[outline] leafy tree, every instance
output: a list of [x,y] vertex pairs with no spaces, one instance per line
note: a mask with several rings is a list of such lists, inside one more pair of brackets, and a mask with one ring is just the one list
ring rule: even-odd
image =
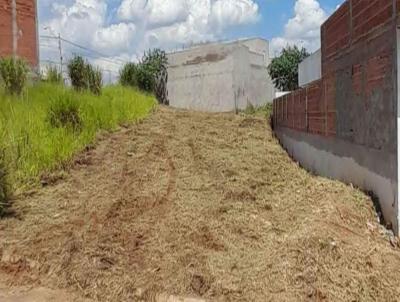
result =
[[283,49],[280,56],[273,59],[271,63],[268,67],[268,71],[274,83],[275,87],[283,91],[290,91],[294,90],[298,88],[298,66],[309,54],[304,47],[300,49],[296,46],[288,46]]

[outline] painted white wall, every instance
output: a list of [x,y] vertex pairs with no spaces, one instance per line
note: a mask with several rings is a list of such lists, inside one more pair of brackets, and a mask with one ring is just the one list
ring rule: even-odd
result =
[[321,79],[321,50],[319,49],[301,62],[299,65],[298,69],[299,77],[299,87],[303,87],[310,83],[315,81]]

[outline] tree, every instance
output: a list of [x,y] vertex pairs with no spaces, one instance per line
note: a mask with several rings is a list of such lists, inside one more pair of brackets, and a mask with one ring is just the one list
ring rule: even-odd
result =
[[268,72],[274,83],[275,87],[283,91],[292,91],[298,89],[298,66],[309,54],[304,47],[300,49],[296,46],[288,46],[283,49],[280,56],[273,59],[271,63],[268,67]]

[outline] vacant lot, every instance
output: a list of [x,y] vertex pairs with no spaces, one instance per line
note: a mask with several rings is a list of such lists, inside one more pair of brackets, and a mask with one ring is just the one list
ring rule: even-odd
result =
[[397,301],[400,294],[400,252],[377,222],[371,200],[359,191],[341,183],[310,175],[291,160],[273,137],[265,118],[225,114],[207,114],[179,111],[161,107],[150,117],[141,123],[101,139],[96,147],[79,156],[74,167],[65,178],[34,193],[19,197],[15,202],[16,216],[0,221],[0,275],[5,286],[41,286],[54,289],[61,288],[90,299],[102,301],[148,301],[161,293],[199,297],[220,301]]

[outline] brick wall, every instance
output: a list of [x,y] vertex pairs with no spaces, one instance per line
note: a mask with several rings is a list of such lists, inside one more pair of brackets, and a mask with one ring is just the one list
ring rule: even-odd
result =
[[[17,43],[17,55],[25,59],[33,66],[38,66],[38,57],[36,23],[37,23],[36,16],[36,4],[35,0],[16,0],[17,16],[17,30],[18,34]],[[12,25],[12,0],[0,0],[0,56],[10,56],[13,54]]]
[[396,59],[396,19],[400,9],[400,0],[348,0],[321,26],[321,42],[322,78],[306,87],[274,101],[275,122],[276,126],[282,126],[314,134],[326,136],[335,136],[355,143],[381,150],[395,151],[396,137],[396,108],[397,104],[395,83],[397,78],[395,65]]

